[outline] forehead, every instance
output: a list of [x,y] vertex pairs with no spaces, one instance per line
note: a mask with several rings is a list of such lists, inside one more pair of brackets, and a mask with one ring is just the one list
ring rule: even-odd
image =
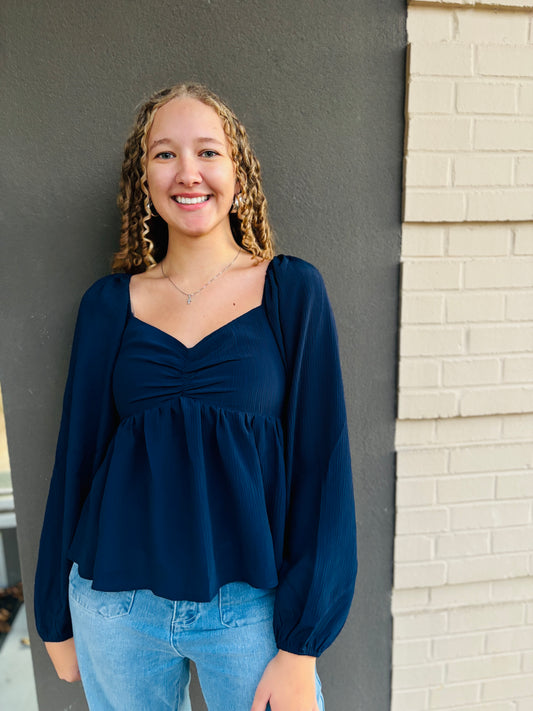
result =
[[220,140],[225,140],[225,134],[221,120],[215,109],[194,98],[188,97],[180,97],[171,100],[156,110],[154,118],[149,134],[149,139],[156,140],[164,135],[175,138],[182,136],[192,137],[196,136],[201,137],[211,136]]

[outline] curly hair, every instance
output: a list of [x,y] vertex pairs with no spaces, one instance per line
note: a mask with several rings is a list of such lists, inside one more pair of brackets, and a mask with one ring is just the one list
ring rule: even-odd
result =
[[164,256],[168,245],[168,228],[163,219],[152,213],[146,173],[147,138],[158,108],[175,98],[194,98],[213,108],[220,118],[230,147],[231,156],[241,190],[236,213],[230,213],[230,225],[234,239],[242,248],[254,255],[256,262],[274,257],[274,247],[272,231],[267,216],[267,202],[262,188],[260,164],[253,152],[245,128],[232,111],[219,97],[203,85],[195,83],[182,83],[156,92],[143,104],[138,113],[136,122],[125,144],[120,183],[120,190],[117,202],[121,213],[120,249],[112,257],[112,272],[139,273],[155,267]]

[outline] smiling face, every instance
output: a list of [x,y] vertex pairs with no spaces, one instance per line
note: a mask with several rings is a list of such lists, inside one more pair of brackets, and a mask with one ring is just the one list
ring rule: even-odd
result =
[[213,108],[194,98],[185,97],[173,99],[157,109],[147,140],[146,173],[150,197],[156,211],[168,224],[170,238],[175,235],[193,237],[205,235],[222,236],[233,239],[229,219],[229,212],[238,187],[228,142],[219,116]]

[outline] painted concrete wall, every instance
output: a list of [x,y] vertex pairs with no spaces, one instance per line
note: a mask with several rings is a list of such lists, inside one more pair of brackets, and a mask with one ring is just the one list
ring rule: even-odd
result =
[[[394,423],[404,75],[405,11],[403,0],[329,0],[258,0],[112,1],[97,0],[87,5],[50,0],[22,3],[6,0],[3,11],[3,104],[8,107],[2,193],[6,206],[0,298],[3,336],[0,342],[1,371],[26,597],[30,613],[38,539],[53,460],[74,321],[81,294],[96,279],[109,271],[110,257],[117,245],[118,221],[115,200],[123,144],[138,103],[153,90],[186,78],[203,81],[226,98],[247,125],[262,165],[279,252],[295,254],[315,263],[324,274],[337,319],[347,398],[359,524],[360,574],[351,615],[340,637],[318,662],[329,711],[382,711],[389,706],[390,688],[392,551],[394,503]],[[41,711],[85,708],[80,689],[57,681],[29,618]]]
[[482,0],[466,8],[439,2],[410,5],[407,22],[409,43],[404,222],[402,240],[402,273],[397,482],[397,517],[395,551],[393,711],[526,711],[533,708],[533,441],[533,1],[506,2],[504,8]]

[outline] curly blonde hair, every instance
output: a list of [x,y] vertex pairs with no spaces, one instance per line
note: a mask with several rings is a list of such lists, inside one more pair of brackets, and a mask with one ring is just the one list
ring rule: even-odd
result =
[[237,213],[230,213],[230,224],[235,241],[254,256],[257,262],[274,257],[273,235],[267,216],[267,202],[262,188],[260,165],[252,150],[245,128],[232,111],[219,97],[204,86],[196,83],[181,83],[154,93],[140,108],[136,122],[125,144],[118,201],[121,217],[120,249],[112,256],[112,272],[138,273],[153,268],[165,255],[168,243],[168,231],[166,223],[157,215],[151,212],[146,172],[147,138],[158,108],[175,98],[194,98],[213,108],[220,118],[229,143],[232,158],[241,190]]

